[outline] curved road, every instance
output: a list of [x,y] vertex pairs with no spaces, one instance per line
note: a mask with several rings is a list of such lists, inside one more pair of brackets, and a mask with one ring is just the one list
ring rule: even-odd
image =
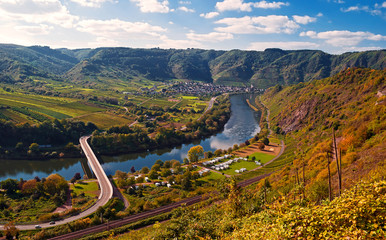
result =
[[[73,221],[87,216],[91,214],[96,211],[99,207],[104,205],[112,198],[113,192],[113,188],[111,183],[104,171],[98,160],[92,150],[87,141],[90,136],[84,136],[79,139],[82,148],[97,179],[101,190],[99,197],[97,201],[93,206],[82,212],[77,215],[61,220],[56,221],[55,225],[50,225],[49,223],[45,223],[39,224],[42,228],[53,227],[53,226],[65,224]],[[35,224],[28,225],[15,225],[20,230],[30,230],[35,229]],[[3,230],[4,226],[0,224],[0,229]]]

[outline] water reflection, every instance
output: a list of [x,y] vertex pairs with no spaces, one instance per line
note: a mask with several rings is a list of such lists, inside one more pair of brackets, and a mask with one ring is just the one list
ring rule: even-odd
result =
[[[231,96],[231,107],[232,113],[230,119],[224,127],[223,132],[206,139],[196,141],[190,144],[184,144],[174,148],[159,149],[155,151],[114,156],[98,156],[107,174],[114,174],[117,169],[128,172],[132,166],[138,170],[145,166],[151,167],[157,159],[166,160],[175,159],[181,161],[187,156],[187,153],[192,146],[201,145],[205,151],[214,151],[217,149],[227,149],[235,144],[238,144],[252,137],[261,130],[258,124],[260,115],[251,109],[246,102],[246,98],[253,102],[256,95],[252,94],[244,94]],[[31,179],[36,176],[45,177],[52,173],[58,173],[63,176],[68,180],[72,178],[77,171],[84,175],[83,169],[88,166],[87,159],[53,159],[55,160],[41,161],[13,160],[0,160],[0,180],[11,178],[18,178]]]
[[83,174],[82,163],[87,165],[87,160],[78,158],[71,158],[67,159],[56,159],[40,161],[36,160],[0,160],[0,181],[8,178],[21,179],[19,178],[27,179],[31,179],[37,176],[41,178],[49,175],[53,173],[58,173],[64,176],[68,179],[72,178],[77,171]]

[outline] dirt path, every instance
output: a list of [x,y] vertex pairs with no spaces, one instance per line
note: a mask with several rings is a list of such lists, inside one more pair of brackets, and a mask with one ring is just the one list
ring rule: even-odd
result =
[[154,98],[150,98],[138,104],[137,106],[139,106],[153,99]]

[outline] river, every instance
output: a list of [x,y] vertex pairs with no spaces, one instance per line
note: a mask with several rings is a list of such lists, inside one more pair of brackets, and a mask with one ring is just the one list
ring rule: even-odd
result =
[[[187,153],[192,146],[201,145],[205,151],[214,151],[217,149],[227,149],[235,144],[238,144],[252,137],[260,131],[259,122],[260,114],[253,111],[246,102],[247,97],[254,103],[255,94],[241,94],[231,96],[231,117],[224,127],[222,132],[205,139],[189,144],[185,144],[174,148],[157,150],[150,152],[139,153],[114,156],[98,156],[107,175],[112,174],[117,170],[128,172],[133,165],[136,170],[138,170],[145,166],[150,168],[156,160],[161,159],[162,161],[175,159],[181,161],[187,156]],[[21,179],[31,179],[36,176],[45,177],[53,173],[58,173],[68,180],[72,178],[76,172],[84,173],[84,166],[87,170],[87,160],[78,158],[67,158],[65,159],[54,159],[41,161],[35,160],[0,160],[0,181],[8,178]]]

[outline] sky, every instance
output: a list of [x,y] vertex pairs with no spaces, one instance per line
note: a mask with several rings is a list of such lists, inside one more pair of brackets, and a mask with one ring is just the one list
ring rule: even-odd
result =
[[359,1],[345,0],[299,0],[277,1],[229,0],[0,0],[0,43],[12,43],[26,46],[39,45],[54,48],[95,48],[99,47],[168,48],[182,49],[191,48],[226,50],[237,49],[262,51],[267,48],[279,48],[288,50],[307,49],[318,49],[333,54],[339,54],[345,52],[386,49],[386,1],[366,0]]

